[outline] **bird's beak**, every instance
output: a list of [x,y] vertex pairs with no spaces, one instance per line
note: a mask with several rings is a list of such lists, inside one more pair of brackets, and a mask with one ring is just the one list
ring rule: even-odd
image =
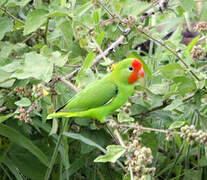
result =
[[145,73],[144,74],[144,69],[142,67],[141,70],[139,72],[139,78],[142,77],[144,77]]
[[138,77],[139,75],[138,79],[139,78],[140,85],[144,87],[145,86],[144,73],[145,75],[143,67],[139,72]]

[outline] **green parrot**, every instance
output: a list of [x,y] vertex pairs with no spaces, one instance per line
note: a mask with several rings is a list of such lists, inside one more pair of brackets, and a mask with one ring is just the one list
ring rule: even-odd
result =
[[91,83],[84,89],[70,99],[64,107],[65,107],[66,112],[56,112],[63,108],[60,108],[54,113],[48,115],[47,119],[62,117],[84,117],[98,120],[103,123],[105,121],[105,117],[109,114],[122,106],[128,99],[132,94],[134,90],[134,84],[139,78],[144,77],[144,71],[142,67],[142,63],[138,60],[133,58],[128,58],[123,60],[116,65],[115,66],[113,71],[105,76],[101,79]]

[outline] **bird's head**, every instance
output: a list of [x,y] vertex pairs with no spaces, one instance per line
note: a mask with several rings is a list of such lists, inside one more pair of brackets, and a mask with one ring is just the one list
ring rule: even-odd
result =
[[119,79],[120,80],[126,82],[130,84],[134,84],[137,80],[144,77],[144,71],[142,65],[142,64],[138,59],[132,58],[128,58],[126,59],[125,59],[120,62],[114,67],[114,71],[113,71],[117,76]]

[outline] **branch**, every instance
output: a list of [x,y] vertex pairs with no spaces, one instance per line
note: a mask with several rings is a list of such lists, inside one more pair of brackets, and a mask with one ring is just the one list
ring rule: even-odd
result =
[[75,86],[69,81],[68,82],[65,78],[61,77],[58,79],[67,85],[77,93],[79,92],[79,89]]
[[135,129],[146,131],[151,131],[163,133],[175,135],[176,134],[180,135],[181,133],[182,132],[171,131],[167,129],[167,130],[162,129],[158,129],[145,127],[139,125],[135,126],[136,125],[121,124],[116,124],[117,127],[121,127]]
[[47,46],[48,45],[47,36],[48,32],[49,18],[47,18],[47,20],[44,34],[44,42]]
[[[124,142],[117,128],[115,128],[114,133],[119,141],[120,145],[125,148],[127,149],[127,147]],[[130,164],[129,163],[130,176],[130,180],[134,180],[132,168]],[[128,160],[132,160],[131,159],[128,152],[126,150],[126,155]]]
[[106,57],[103,53],[102,49],[101,48],[98,44],[93,36],[91,36],[92,40],[94,43],[96,47],[100,53],[100,54],[103,58],[106,62],[107,61]]
[[7,14],[8,16],[21,23],[24,24],[24,21],[21,20],[16,17],[9,12],[6,8],[1,8],[0,6],[0,10],[1,10]]
[[24,44],[25,43],[32,38],[38,35],[39,34],[35,33],[33,34],[32,34],[26,38],[26,39],[21,42],[22,43]]
[[103,53],[103,54],[98,55],[95,59],[92,65],[93,66],[94,66],[104,57],[102,56],[107,56],[112,52],[113,52],[115,48],[119,46],[124,44],[124,40],[126,37],[127,36],[130,34],[131,30],[130,28],[127,28],[119,38],[106,49]]
[[[130,28],[127,28],[119,38],[113,43],[102,53],[95,58],[93,63],[92,66],[93,68],[105,55],[105,57],[109,55],[112,51],[113,53],[115,48],[124,44],[124,39],[130,34],[131,30]],[[73,77],[79,72],[80,68],[78,68],[72,72],[64,77],[62,78],[67,79],[71,79]],[[49,84],[54,84],[55,82],[51,83]]]
[[200,81],[200,79],[190,68],[185,62],[184,59],[183,59],[179,56],[177,52],[176,52],[163,42],[153,37],[145,32],[144,32],[142,28],[139,27],[137,28],[139,32],[140,32],[146,36],[150,39],[156,42],[164,47],[177,57],[183,64],[190,73],[199,81]]
[[167,9],[168,1],[170,0],[160,0],[160,2],[156,3],[158,4],[153,5],[153,7],[149,9],[141,15],[140,20],[141,22],[145,21],[143,20],[147,18],[147,17],[152,15],[155,14],[156,11],[154,10],[158,9],[158,11],[162,12],[166,7]]
[[[171,104],[172,101],[168,100],[170,99],[165,99],[162,104],[162,105],[154,107],[148,110],[147,112],[143,112],[137,115],[144,115],[145,116],[150,113],[154,111],[162,109],[166,107]],[[190,95],[183,98],[182,101],[183,102],[185,102],[189,100],[193,97],[194,97],[196,93],[194,93]]]

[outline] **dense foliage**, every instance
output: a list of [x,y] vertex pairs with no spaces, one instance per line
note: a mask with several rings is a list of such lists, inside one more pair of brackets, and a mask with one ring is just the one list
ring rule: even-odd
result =
[[[50,179],[95,179],[99,180],[140,179],[179,179],[198,180],[207,178],[207,97],[206,93],[207,83],[207,43],[206,39],[207,27],[207,2],[188,0],[163,0],[155,2],[132,0],[97,1],[77,0],[0,0],[0,124],[0,179],[37,180]],[[67,118],[46,120],[47,115],[68,101],[78,91],[91,82],[102,77],[110,71],[110,65],[127,57],[134,57],[140,59],[143,63],[145,74],[145,82],[138,83],[134,95],[130,98],[128,103],[108,117],[111,123],[103,124],[93,120],[76,118],[69,122]],[[185,37],[187,33],[191,34],[187,43]]]

